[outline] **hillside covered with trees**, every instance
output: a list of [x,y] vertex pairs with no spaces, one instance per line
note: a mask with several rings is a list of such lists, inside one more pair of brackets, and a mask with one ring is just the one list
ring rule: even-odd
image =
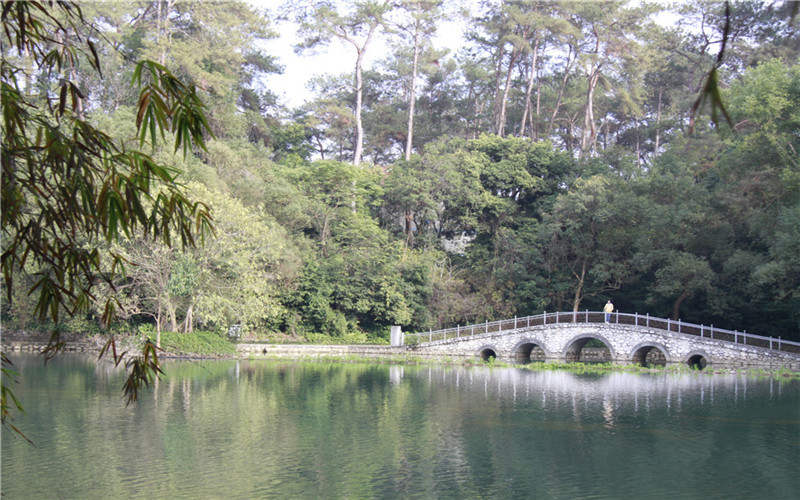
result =
[[[108,135],[119,156],[145,142],[155,147],[150,156],[172,172],[149,188],[165,193],[164,205],[214,229],[193,245],[180,245],[181,235],[195,240],[193,230],[162,233],[121,229],[106,238],[62,226],[83,244],[102,247],[95,271],[112,279],[86,283],[87,295],[58,318],[64,331],[95,332],[105,329],[106,304],[114,304],[115,328],[125,331],[225,331],[236,323],[251,337],[341,342],[387,341],[391,324],[418,331],[553,311],[598,310],[610,298],[619,309],[800,341],[800,36],[795,2],[689,0],[675,7],[649,2],[574,2],[486,0],[467,13],[467,4],[437,0],[294,2],[266,11],[245,2],[160,1],[80,2],[84,23],[64,23],[39,45],[74,43],[85,51],[66,51],[56,70],[3,35],[3,87],[3,194],[7,195],[12,144],[6,138],[14,126],[6,92],[14,88],[36,110],[56,109],[45,130],[85,123]],[[297,23],[300,52],[344,43],[353,58],[341,61],[341,72],[314,80],[311,100],[288,109],[265,84],[265,76],[282,71],[280,53],[271,52],[281,19]],[[171,128],[141,114],[142,59],[164,65],[180,80],[197,86],[206,122]],[[14,269],[15,279],[4,283],[3,329],[29,330],[53,328],[40,318],[43,263],[6,259],[12,228],[5,223],[10,201],[3,198],[3,270]],[[462,15],[467,42],[452,52],[435,45],[438,27]],[[19,214],[32,213],[48,193],[31,189],[19,203]],[[389,47],[378,64],[364,68],[363,55],[377,48],[377,39]],[[42,140],[42,151],[56,154],[57,141]]]

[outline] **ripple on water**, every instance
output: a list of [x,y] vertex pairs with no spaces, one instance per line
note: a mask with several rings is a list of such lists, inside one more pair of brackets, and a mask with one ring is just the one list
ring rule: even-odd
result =
[[753,380],[737,378],[704,376],[639,376],[621,373],[606,377],[583,377],[557,372],[534,373],[516,369],[404,369],[401,377],[391,378],[388,366],[251,363],[232,371],[230,362],[203,366],[171,364],[169,378],[134,406],[126,408],[120,394],[121,381],[113,374],[97,374],[92,365],[54,365],[21,380],[28,414],[16,421],[38,445],[35,449],[4,433],[2,475],[5,498],[270,498],[630,498],[665,493],[671,498],[695,498],[698,491],[714,490],[727,497],[753,497],[766,492],[770,498],[790,498],[797,492],[796,465],[800,434],[798,384]]

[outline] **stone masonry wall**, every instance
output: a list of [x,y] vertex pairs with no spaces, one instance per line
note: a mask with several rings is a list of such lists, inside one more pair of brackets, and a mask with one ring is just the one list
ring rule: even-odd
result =
[[243,357],[258,358],[295,358],[308,359],[338,356],[388,357],[395,356],[403,356],[407,352],[404,347],[398,347],[371,345],[321,345],[299,344],[249,344],[243,343],[237,345],[238,354]]

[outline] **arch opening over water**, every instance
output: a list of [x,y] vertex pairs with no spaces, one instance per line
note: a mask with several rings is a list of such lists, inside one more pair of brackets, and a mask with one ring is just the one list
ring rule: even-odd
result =
[[645,367],[660,366],[665,366],[670,360],[665,347],[661,345],[652,343],[645,343],[634,348],[631,360],[633,364]]
[[705,369],[708,364],[708,360],[704,355],[700,354],[693,354],[688,357],[687,362],[688,366],[693,369],[700,370]]
[[512,353],[512,358],[515,363],[522,364],[527,364],[533,362],[542,362],[546,361],[547,355],[546,351],[536,342],[532,340],[524,340],[515,347]]
[[567,362],[596,363],[605,363],[612,362],[616,357],[607,340],[600,335],[592,334],[587,334],[576,338],[566,347],[563,357]]
[[489,361],[498,357],[497,350],[494,346],[482,346],[478,351],[478,357],[483,361]]

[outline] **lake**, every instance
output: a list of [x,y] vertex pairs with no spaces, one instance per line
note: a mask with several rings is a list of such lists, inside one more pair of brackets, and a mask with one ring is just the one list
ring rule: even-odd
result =
[[14,389],[27,410],[13,421],[35,444],[35,448],[6,429],[2,430],[2,491],[6,499],[97,498],[475,498],[595,499],[654,498],[746,498],[797,499],[800,491],[800,381],[792,379],[699,373],[659,374],[612,373],[591,375],[501,367],[446,367],[270,361],[167,361],[164,378],[128,407],[122,393],[123,374],[108,363],[97,363],[93,357],[63,354],[44,367],[40,357],[16,354],[11,357],[21,375]]

